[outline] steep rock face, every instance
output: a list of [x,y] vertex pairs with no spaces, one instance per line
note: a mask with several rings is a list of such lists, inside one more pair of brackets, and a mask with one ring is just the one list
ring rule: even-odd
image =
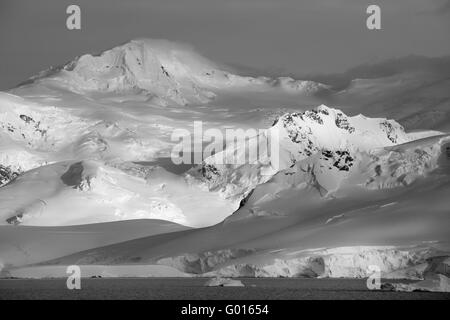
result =
[[[309,277],[340,278],[344,277],[353,278],[363,278],[372,275],[374,271],[369,267],[374,266],[379,268],[380,274],[388,278],[393,278],[396,276],[392,272],[396,270],[403,270],[407,268],[413,268],[425,262],[428,257],[438,254],[430,250],[425,249],[414,251],[409,251],[411,249],[383,247],[340,247],[342,248],[324,249],[313,250],[301,257],[281,258],[271,259],[264,263],[245,263],[233,264],[228,260],[229,265],[224,267],[219,267],[211,273],[226,276],[274,277]],[[414,278],[411,276],[405,276],[405,278]]]

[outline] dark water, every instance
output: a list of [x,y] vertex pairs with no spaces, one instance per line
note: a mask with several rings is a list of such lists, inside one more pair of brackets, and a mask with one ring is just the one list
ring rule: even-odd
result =
[[269,300],[284,299],[387,299],[391,300],[402,299],[450,299],[450,294],[444,293],[412,292],[413,293],[378,291],[371,291],[366,288],[365,280],[345,279],[251,279],[247,278],[241,279],[246,287],[205,287],[204,284],[208,279],[196,278],[191,279],[157,278],[116,278],[112,279],[81,279],[81,290],[67,290],[65,279],[25,280],[0,280],[0,299],[151,299],[174,299],[178,300],[189,299],[206,299],[211,300],[222,299],[233,300],[238,299]]

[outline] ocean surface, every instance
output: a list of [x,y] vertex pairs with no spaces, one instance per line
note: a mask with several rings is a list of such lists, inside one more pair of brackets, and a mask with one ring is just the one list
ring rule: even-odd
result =
[[81,290],[68,290],[66,286],[66,279],[6,279],[0,280],[0,299],[125,299],[200,300],[267,300],[287,299],[291,300],[304,299],[384,299],[393,300],[416,299],[437,299],[450,300],[450,293],[410,292],[371,291],[367,289],[365,279],[308,279],[276,278],[240,278],[245,287],[206,287],[205,284],[208,279],[202,278],[102,278],[92,279],[81,279]]

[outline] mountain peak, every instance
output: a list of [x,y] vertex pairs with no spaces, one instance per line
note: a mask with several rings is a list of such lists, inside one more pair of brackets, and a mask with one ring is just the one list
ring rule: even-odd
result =
[[321,105],[317,108],[299,113],[292,113],[283,115],[275,126],[283,130],[290,141],[295,143],[306,144],[305,151],[307,155],[316,150],[323,148],[335,150],[344,148],[366,150],[394,145],[407,142],[410,140],[405,132],[404,128],[395,121],[382,118],[368,118],[362,115],[353,116],[348,116],[340,110]]
[[79,57],[61,67],[51,69],[40,73],[23,84],[28,84],[36,82],[45,83],[49,82],[54,86],[61,86],[69,90],[80,94],[99,93],[128,93],[132,92],[145,95],[155,103],[165,105],[174,103],[184,105],[194,103],[207,103],[216,97],[217,90],[234,88],[248,90],[282,90],[289,93],[313,94],[328,87],[312,81],[301,81],[287,77],[273,78],[261,77],[256,78],[243,76],[232,73],[228,67],[211,61],[200,54],[189,45],[164,40],[144,39],[136,39],[98,54],[86,54]]
[[[348,116],[340,110],[321,105],[319,107],[299,113],[287,113],[278,118],[274,125],[257,136],[250,138],[243,145],[233,144],[225,150],[205,159],[202,165],[191,170],[191,174],[205,181],[211,190],[220,190],[228,197],[241,197],[249,192],[257,185],[267,182],[274,175],[303,161],[316,162],[318,158],[323,157],[334,161],[334,167],[341,171],[350,171],[357,154],[364,153],[369,154],[390,146],[408,142],[412,140],[397,121],[380,118],[368,118],[361,115],[353,116]],[[246,157],[252,152],[246,148],[257,148],[257,150],[268,150],[273,143],[273,137],[278,140],[274,143],[279,146],[279,150],[259,153],[258,159],[251,160]],[[241,180],[234,182],[234,176],[239,176]]]

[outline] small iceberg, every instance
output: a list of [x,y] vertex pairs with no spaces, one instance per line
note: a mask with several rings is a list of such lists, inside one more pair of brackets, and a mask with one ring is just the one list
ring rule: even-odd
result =
[[229,287],[227,286],[234,287],[244,287],[244,285],[240,280],[236,280],[228,278],[216,277],[217,278],[212,278],[208,280],[205,284],[205,286],[216,287]]

